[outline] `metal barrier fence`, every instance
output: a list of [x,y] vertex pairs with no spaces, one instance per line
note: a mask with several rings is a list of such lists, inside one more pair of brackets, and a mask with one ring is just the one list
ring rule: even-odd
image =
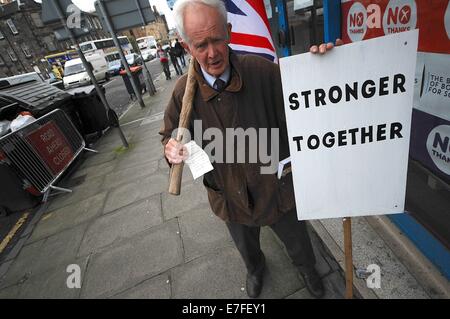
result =
[[85,144],[84,140],[64,111],[57,109],[18,130],[0,138],[0,160],[3,158],[10,162],[15,169],[37,190],[44,195],[45,192],[44,201],[47,199],[50,189],[57,189],[65,191],[71,191],[52,186],[56,181],[64,172],[67,168],[85,148]]

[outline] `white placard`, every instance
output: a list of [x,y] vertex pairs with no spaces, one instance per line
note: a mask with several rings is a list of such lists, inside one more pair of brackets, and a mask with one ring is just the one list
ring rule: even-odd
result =
[[297,211],[300,220],[389,214],[403,212],[404,207],[415,70],[418,40],[418,29],[337,47],[323,55],[307,53],[280,59],[283,89]]

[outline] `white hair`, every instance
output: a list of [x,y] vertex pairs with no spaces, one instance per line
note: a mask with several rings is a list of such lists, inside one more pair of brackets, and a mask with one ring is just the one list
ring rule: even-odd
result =
[[177,0],[174,6],[173,11],[174,18],[176,27],[181,38],[186,42],[190,41],[185,33],[184,26],[184,16],[185,10],[188,6],[196,4],[202,4],[216,9],[223,19],[225,30],[227,26],[227,11],[223,0]]

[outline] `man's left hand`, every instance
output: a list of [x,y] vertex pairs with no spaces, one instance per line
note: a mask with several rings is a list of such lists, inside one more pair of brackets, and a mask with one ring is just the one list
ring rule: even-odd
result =
[[327,51],[331,50],[334,46],[338,46],[343,45],[343,42],[340,38],[336,39],[336,43],[335,45],[331,42],[325,44],[325,43],[320,44],[319,46],[315,45],[311,46],[310,51],[310,53],[317,54],[317,53],[321,54],[325,54]]

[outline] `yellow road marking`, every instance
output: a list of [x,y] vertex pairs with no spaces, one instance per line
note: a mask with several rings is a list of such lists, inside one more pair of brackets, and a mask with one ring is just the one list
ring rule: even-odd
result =
[[10,231],[6,237],[4,238],[0,244],[0,253],[5,249],[7,245],[12,239],[16,233],[26,220],[29,214],[28,212],[26,213],[24,213],[20,219],[19,219],[15,225]]

